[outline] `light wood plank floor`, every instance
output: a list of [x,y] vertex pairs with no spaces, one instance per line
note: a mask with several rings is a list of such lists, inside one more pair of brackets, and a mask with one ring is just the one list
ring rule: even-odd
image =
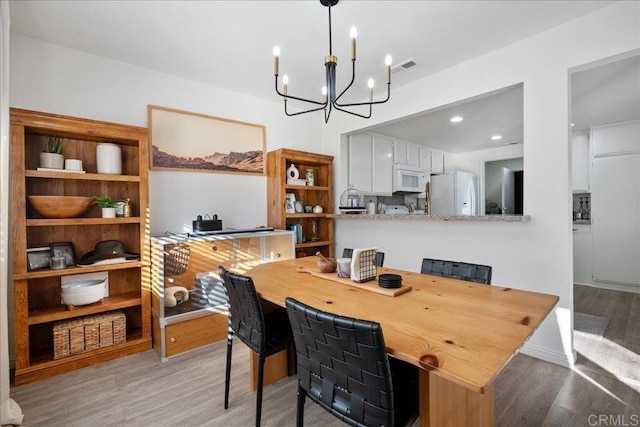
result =
[[[153,350],[11,389],[11,395],[20,405],[25,415],[23,426],[251,426],[254,422],[255,394],[249,391],[248,350],[239,342],[235,346],[229,409],[223,410],[225,342],[220,342],[174,358],[162,364]],[[640,425],[640,384],[633,381],[639,370],[640,295],[576,287],[576,310],[584,313],[611,316],[612,320],[602,341],[576,343],[579,359],[574,371],[523,355],[517,355],[496,380],[495,414],[497,426],[549,426]],[[295,377],[289,377],[264,388],[263,426],[295,426]],[[309,401],[305,408],[305,426],[339,426],[344,425]],[[619,423],[595,424],[599,416],[614,417]],[[618,351],[610,351],[614,342]],[[615,376],[623,372],[622,381]]]

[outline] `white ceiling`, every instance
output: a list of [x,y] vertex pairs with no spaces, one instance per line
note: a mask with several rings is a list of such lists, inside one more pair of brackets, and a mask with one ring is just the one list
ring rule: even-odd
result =
[[[16,33],[105,57],[278,102],[274,89],[272,47],[277,44],[281,47],[280,71],[290,77],[289,95],[318,98],[324,77],[323,59],[328,53],[328,10],[317,1],[35,1],[10,1],[11,32]],[[349,29],[354,24],[358,29],[358,58],[355,85],[347,101],[358,101],[366,97],[366,80],[373,76],[379,90],[384,86],[384,56],[391,54],[395,65],[412,57],[418,66],[392,75],[392,89],[588,14],[615,2],[607,1],[385,1],[342,0],[332,9],[333,54],[338,56],[338,87],[342,88],[351,79]],[[469,117],[468,129],[473,121],[483,124],[482,132],[503,132],[503,142],[522,139],[514,133],[499,129],[498,117],[514,117],[507,113],[483,119],[473,105],[486,108],[487,99],[480,99],[469,105],[455,105],[460,111],[466,110]],[[416,122],[414,135],[407,133],[402,139],[425,143],[424,123]],[[503,91],[496,96],[512,103],[518,91]],[[511,121],[506,126],[514,129],[517,125]]]

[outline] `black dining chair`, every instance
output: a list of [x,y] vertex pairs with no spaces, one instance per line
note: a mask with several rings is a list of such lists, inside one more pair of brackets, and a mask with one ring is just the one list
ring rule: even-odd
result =
[[233,273],[220,266],[217,271],[224,282],[229,302],[229,325],[227,343],[224,408],[228,408],[230,378],[233,336],[235,335],[254,352],[258,355],[258,368],[256,410],[256,426],[260,426],[265,358],[287,349],[287,366],[291,366],[290,359],[290,349],[294,344],[293,337],[286,310],[282,308],[270,312],[264,313],[252,279],[251,277]]
[[[385,254],[383,253],[385,252],[376,252],[376,256],[374,260],[374,265],[378,267],[383,267]],[[353,253],[353,249],[349,248],[344,248],[343,251],[342,258],[352,258]]]
[[292,298],[286,298],[285,303],[294,335],[297,359],[297,405],[296,426],[301,427],[304,421],[304,404],[307,397],[344,422],[353,426],[408,426],[418,417],[418,368],[412,365],[387,356],[382,329],[379,323],[345,317],[321,311],[306,305]]
[[425,258],[422,260],[421,273],[459,279],[472,282],[486,284],[491,284],[492,267],[491,266],[461,262]]

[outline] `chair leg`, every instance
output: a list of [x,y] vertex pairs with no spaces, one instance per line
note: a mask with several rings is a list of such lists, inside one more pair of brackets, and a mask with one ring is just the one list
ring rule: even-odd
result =
[[298,384],[297,401],[296,426],[297,427],[303,427],[304,417],[304,406],[306,395],[306,391],[299,386]]
[[228,407],[228,403],[230,383],[231,360],[232,358],[232,348],[233,334],[229,332],[227,339],[227,351],[226,364],[225,385],[224,408],[227,409]]
[[263,380],[265,359],[264,355],[259,355],[258,372],[257,394],[256,401],[256,427],[260,427],[261,419],[262,392],[263,390]]

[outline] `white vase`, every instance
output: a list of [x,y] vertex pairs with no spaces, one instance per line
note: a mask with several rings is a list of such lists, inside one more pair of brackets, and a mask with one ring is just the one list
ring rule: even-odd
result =
[[108,143],[97,144],[96,152],[97,168],[97,172],[103,174],[122,174],[122,163],[121,150],[119,145]]
[[102,208],[102,217],[105,218],[115,218],[116,216],[116,208]]
[[64,157],[62,154],[45,152],[40,152],[40,167],[44,168],[53,169],[64,169]]

